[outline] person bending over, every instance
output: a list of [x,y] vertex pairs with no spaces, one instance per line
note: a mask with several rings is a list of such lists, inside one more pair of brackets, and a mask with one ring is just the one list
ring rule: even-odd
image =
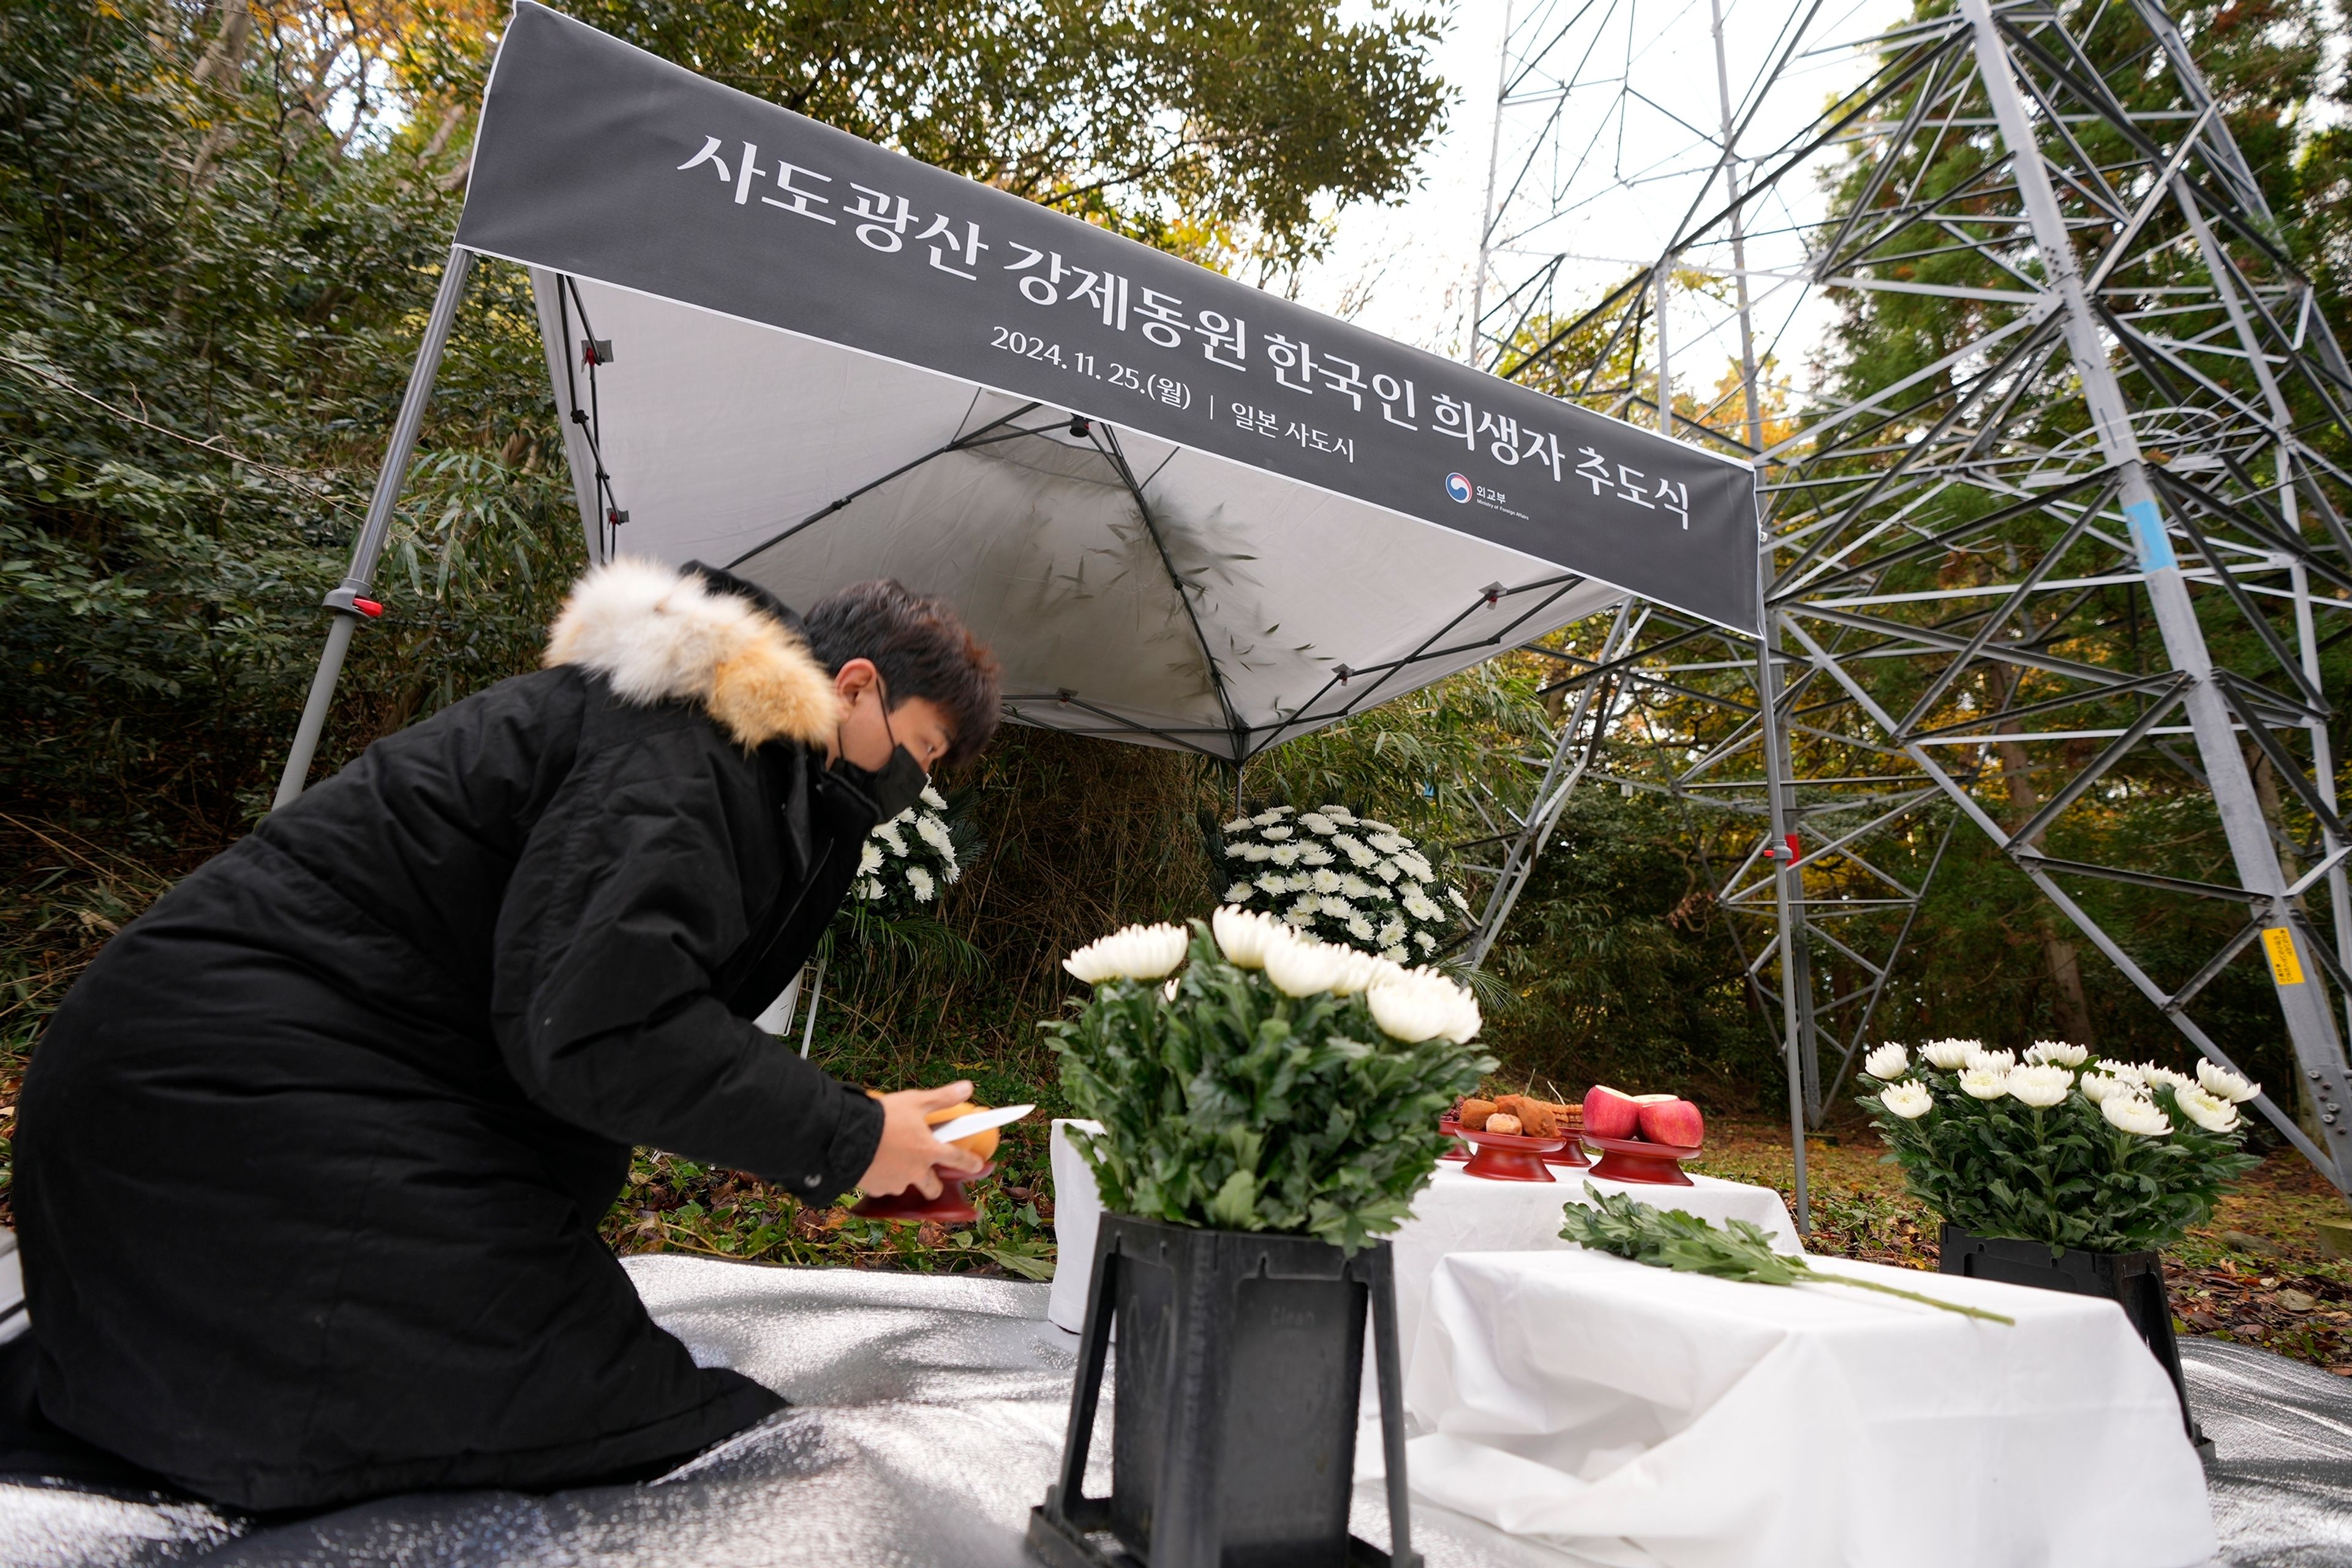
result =
[[641,1143],[751,1173],[818,1206],[847,1190],[938,1192],[934,1165],[969,1172],[980,1162],[931,1138],[923,1114],[965,1098],[969,1085],[873,1097],[835,1080],[751,1023],[807,959],[850,884],[868,830],[913,804],[930,769],[976,753],[997,722],[997,670],[946,604],[883,581],[846,588],[798,616],[763,590],[723,572],[618,561],[583,577],[555,624],[541,670],[504,681],[382,741],[189,877],[110,942],[48,1023],[23,1086],[15,1179],[39,1406],[36,1417],[207,1500],[247,1510],[310,1510],[414,1488],[541,1488],[654,1474],[785,1403],[732,1370],[696,1367],[684,1345],[655,1325],[598,1229]]

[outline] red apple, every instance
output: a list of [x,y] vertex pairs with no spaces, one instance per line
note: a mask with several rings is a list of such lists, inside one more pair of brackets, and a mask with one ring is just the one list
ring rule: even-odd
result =
[[1696,1148],[1703,1142],[1704,1122],[1699,1110],[1687,1100],[1669,1098],[1639,1105],[1638,1120],[1643,1137],[1651,1142],[1677,1147]]
[[1594,1137],[1622,1139],[1633,1136],[1638,1127],[1639,1107],[1636,1099],[1607,1087],[1596,1085],[1587,1091],[1582,1102],[1583,1131]]

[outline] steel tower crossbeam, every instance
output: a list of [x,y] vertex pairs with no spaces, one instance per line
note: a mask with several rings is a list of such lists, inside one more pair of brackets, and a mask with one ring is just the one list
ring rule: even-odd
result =
[[[1532,126],[1498,99],[1495,155],[1520,176],[1489,193],[1472,353],[1479,363],[1594,407],[1642,410],[1667,430],[1756,462],[1767,500],[1759,553],[1769,624],[1758,640],[1643,604],[1547,649],[1575,712],[1497,838],[1494,884],[1473,952],[1486,958],[1575,788],[1605,783],[1671,795],[1706,819],[1718,894],[1760,1002],[1779,1014],[1798,1121],[1816,1121],[1849,1074],[1958,825],[1984,833],[2045,898],[2052,993],[2084,1024],[2074,943],[2087,942],[2210,1059],[2229,1060],[2191,1006],[2232,963],[2263,965],[2305,1101],[2257,1104],[2340,1188],[2352,1179],[2352,893],[2325,645],[2352,624],[2352,374],[2184,37],[2157,0],[2049,5],[1979,1],[1880,33],[1829,109],[1799,62],[1819,58],[1812,10],[1750,58],[1765,63],[1736,97],[1724,13],[1709,7],[1717,100],[1701,115],[1686,85],[1639,80],[1649,52],[1687,77],[1687,54],[1630,0],[1603,0],[1510,32],[1500,80],[1553,84]],[[2210,954],[2160,965],[2105,888],[2244,909]],[[2094,818],[2158,800],[2227,848],[2144,864],[2102,864]],[[1782,343],[1822,350],[1836,374],[1811,387],[1774,379]],[[1643,252],[1622,231],[1664,206],[1685,215]],[[1573,147],[1639,144],[1641,168],[1572,159]],[[1725,371],[1710,397],[1675,383],[1696,364]],[[1576,301],[1586,254],[1617,257]]]

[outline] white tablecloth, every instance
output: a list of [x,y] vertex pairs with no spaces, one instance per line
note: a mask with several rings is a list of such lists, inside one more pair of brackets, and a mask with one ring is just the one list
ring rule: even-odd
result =
[[[1391,1238],[1396,1280],[1401,1348],[1410,1369],[1432,1277],[1444,1258],[1457,1253],[1576,1250],[1576,1244],[1559,1238],[1564,1203],[1583,1200],[1589,1170],[1557,1167],[1555,1184],[1497,1182],[1465,1174],[1458,1164],[1444,1163],[1414,1203],[1412,1215]],[[1681,1209],[1714,1223],[1737,1218],[1759,1225],[1787,1253],[1801,1252],[1798,1231],[1781,1197],[1771,1189],[1694,1174],[1691,1187],[1593,1182],[1603,1193],[1625,1193],[1661,1208]]]
[[1835,1286],[1774,1288],[1674,1273],[1572,1248],[1550,1254],[1453,1254],[1435,1268],[1406,1382],[1408,1410],[1423,1432],[1409,1447],[1412,1491],[1515,1533],[1548,1538],[1591,1562],[1656,1568],[2165,1568],[2208,1562],[2215,1544],[2200,1467],[2184,1435],[2173,1389],[2116,1306],[2104,1300],[1833,1259],[1818,1264],[2014,1316],[2013,1328]]
[[[1587,1171],[1559,1168],[1554,1184],[1498,1182],[1465,1175],[1457,1164],[1441,1164],[1430,1186],[1415,1200],[1412,1215],[1391,1238],[1396,1275],[1401,1344],[1409,1364],[1431,1276],[1443,1258],[1457,1251],[1556,1250],[1574,1246],[1559,1238],[1563,1204],[1582,1198]],[[1057,1258],[1048,1309],[1049,1321],[1075,1333],[1082,1327],[1101,1202],[1091,1173],[1066,1135],[1066,1129],[1096,1124],[1056,1120],[1050,1141]],[[1714,1222],[1740,1217],[1761,1226],[1786,1252],[1801,1251],[1796,1229],[1781,1199],[1770,1189],[1696,1176],[1690,1188],[1595,1183],[1602,1191],[1623,1192],[1663,1207],[1681,1208]]]

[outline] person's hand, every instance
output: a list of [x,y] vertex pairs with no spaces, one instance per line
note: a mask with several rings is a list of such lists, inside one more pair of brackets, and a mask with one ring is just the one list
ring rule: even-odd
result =
[[885,1111],[884,1130],[873,1161],[856,1184],[868,1195],[889,1195],[913,1188],[928,1198],[938,1196],[941,1189],[939,1168],[961,1176],[978,1173],[987,1162],[967,1151],[939,1141],[924,1120],[929,1113],[958,1105],[970,1099],[972,1085],[961,1080],[940,1088],[875,1095]]

